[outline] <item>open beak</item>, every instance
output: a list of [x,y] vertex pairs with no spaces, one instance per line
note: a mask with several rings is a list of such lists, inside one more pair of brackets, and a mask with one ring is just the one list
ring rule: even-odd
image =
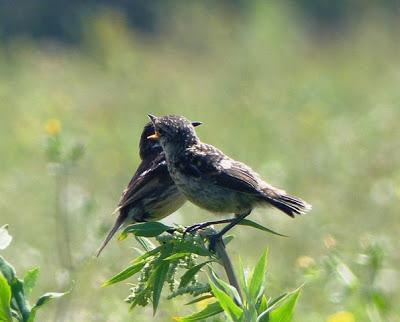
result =
[[154,140],[154,141],[158,141],[160,138],[160,133],[157,131],[155,131],[155,133],[147,137],[147,139]]

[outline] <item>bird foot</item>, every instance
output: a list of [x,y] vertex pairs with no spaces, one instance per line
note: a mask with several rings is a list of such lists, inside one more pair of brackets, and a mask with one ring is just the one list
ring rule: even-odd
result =
[[211,225],[207,223],[209,222],[204,222],[206,223],[200,223],[189,226],[185,228],[183,235],[184,236],[189,233],[192,234],[193,234],[200,230],[209,226]]
[[219,233],[214,233],[216,234],[209,235],[208,238],[209,244],[208,248],[210,252],[215,253],[216,247],[217,242],[219,242],[223,243],[222,237],[224,236]]
[[186,227],[185,231],[184,232],[184,236],[188,233],[195,233],[200,230],[210,226],[218,224],[231,223],[231,222],[236,220],[236,218],[228,218],[230,219],[225,219],[213,221],[208,221],[201,223],[195,224],[191,226]]

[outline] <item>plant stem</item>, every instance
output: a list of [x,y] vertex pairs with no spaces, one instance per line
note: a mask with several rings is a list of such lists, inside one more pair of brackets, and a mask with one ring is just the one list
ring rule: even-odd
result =
[[[239,294],[240,298],[242,298],[242,294],[240,286],[238,282],[238,280],[234,271],[232,263],[226,249],[225,245],[223,241],[222,236],[217,236],[215,240],[213,240],[214,245],[216,254],[221,264],[224,268],[228,279],[230,284],[234,287],[235,287]],[[213,238],[213,235],[209,235],[207,239]]]

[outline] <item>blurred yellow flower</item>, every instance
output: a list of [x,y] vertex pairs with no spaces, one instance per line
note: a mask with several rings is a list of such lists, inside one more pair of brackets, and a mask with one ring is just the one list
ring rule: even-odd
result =
[[312,257],[308,256],[300,256],[296,261],[297,266],[301,268],[307,268],[311,266],[315,265],[315,261]]
[[327,235],[326,237],[325,235],[323,242],[324,240],[324,244],[327,249],[331,249],[335,247],[337,243],[335,238],[331,235]]
[[328,317],[327,322],[355,322],[355,318],[353,314],[351,312],[345,311],[340,311]]
[[54,136],[58,135],[61,131],[61,122],[57,119],[51,119],[49,120],[48,120],[45,126],[45,129],[46,133],[52,136]]

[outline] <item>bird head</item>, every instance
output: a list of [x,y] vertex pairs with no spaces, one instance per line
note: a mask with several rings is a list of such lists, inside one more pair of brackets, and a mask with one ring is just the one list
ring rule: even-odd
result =
[[159,141],[153,140],[149,140],[148,137],[155,133],[154,128],[152,122],[148,122],[145,126],[143,130],[140,138],[139,147],[139,153],[140,157],[142,160],[151,155],[157,155],[162,152],[162,148]]
[[[139,148],[139,153],[140,157],[142,160],[149,156],[153,154],[158,154],[162,152],[163,151],[160,142],[160,140],[148,139],[148,137],[150,137],[155,134],[153,122],[149,122],[144,126],[142,134],[140,137]],[[196,122],[191,122],[193,126],[194,127],[198,126],[202,124],[202,122],[194,121]]]
[[164,151],[174,149],[185,148],[197,143],[199,140],[195,132],[194,126],[200,125],[200,122],[191,122],[184,117],[181,116],[171,115],[159,117],[149,114],[149,118],[154,126],[154,134],[148,136],[148,139],[160,142],[161,146],[163,147]]

